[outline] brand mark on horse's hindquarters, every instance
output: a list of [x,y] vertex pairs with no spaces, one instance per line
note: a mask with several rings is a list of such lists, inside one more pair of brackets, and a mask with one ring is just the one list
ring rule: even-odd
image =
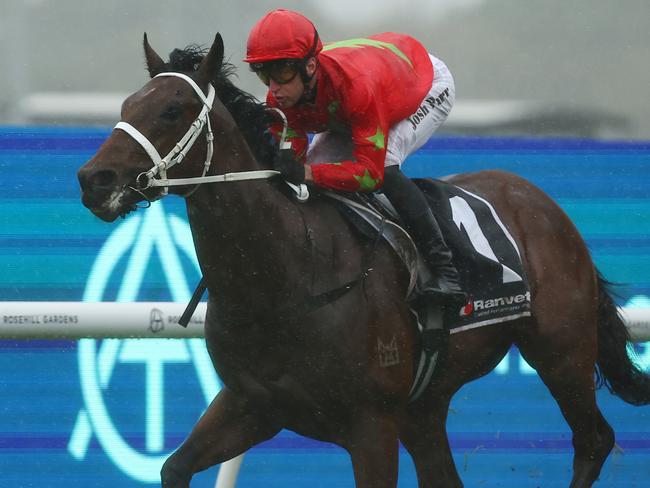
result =
[[390,342],[386,344],[383,343],[380,338],[377,338],[377,345],[379,360],[380,367],[389,367],[400,363],[399,354],[395,335],[393,336]]

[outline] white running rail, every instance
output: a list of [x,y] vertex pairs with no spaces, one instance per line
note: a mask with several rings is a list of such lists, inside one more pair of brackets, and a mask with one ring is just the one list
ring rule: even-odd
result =
[[[18,338],[23,339],[69,339],[92,338],[198,338],[203,337],[203,326],[206,310],[206,303],[200,302],[187,329],[175,323],[185,309],[186,303],[166,302],[23,302],[15,302],[0,302],[0,339]],[[650,307],[625,307],[620,309],[633,342],[650,342]]]
[[164,302],[0,302],[0,338],[43,339],[118,338],[203,338],[203,325],[206,309],[206,303],[199,304],[187,328],[178,325],[177,321],[185,309],[186,303]]

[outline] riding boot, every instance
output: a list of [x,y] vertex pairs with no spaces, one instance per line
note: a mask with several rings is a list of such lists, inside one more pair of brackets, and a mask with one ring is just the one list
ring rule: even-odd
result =
[[461,290],[459,274],[452,261],[452,254],[445,242],[438,224],[424,196],[419,188],[395,166],[386,167],[383,187],[384,193],[394,206],[411,237],[433,275],[432,279],[423,285],[422,291],[428,295],[433,295],[448,304],[461,306],[467,303],[467,294]]
[[421,292],[437,296],[454,304],[465,305],[469,296],[461,289],[459,272],[452,262],[452,254],[441,235],[439,227],[430,210],[428,216],[420,219],[425,222],[423,227],[428,226],[430,239],[423,241],[414,237],[414,241],[427,265],[433,274],[432,278],[421,286]]

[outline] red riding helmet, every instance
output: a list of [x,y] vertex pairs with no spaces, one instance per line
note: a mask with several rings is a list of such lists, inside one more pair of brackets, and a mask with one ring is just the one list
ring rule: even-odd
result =
[[254,25],[249,35],[247,45],[247,56],[243,61],[249,63],[263,63],[280,59],[303,59],[317,55],[323,47],[315,27],[311,21],[299,13],[283,9],[277,9],[268,13]]

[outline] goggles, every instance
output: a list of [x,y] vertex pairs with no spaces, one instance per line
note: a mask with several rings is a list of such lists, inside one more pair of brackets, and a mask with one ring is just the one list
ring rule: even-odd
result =
[[289,59],[282,59],[263,63],[251,63],[250,68],[266,86],[269,86],[271,80],[279,84],[286,84],[290,82],[298,75],[305,60]]

